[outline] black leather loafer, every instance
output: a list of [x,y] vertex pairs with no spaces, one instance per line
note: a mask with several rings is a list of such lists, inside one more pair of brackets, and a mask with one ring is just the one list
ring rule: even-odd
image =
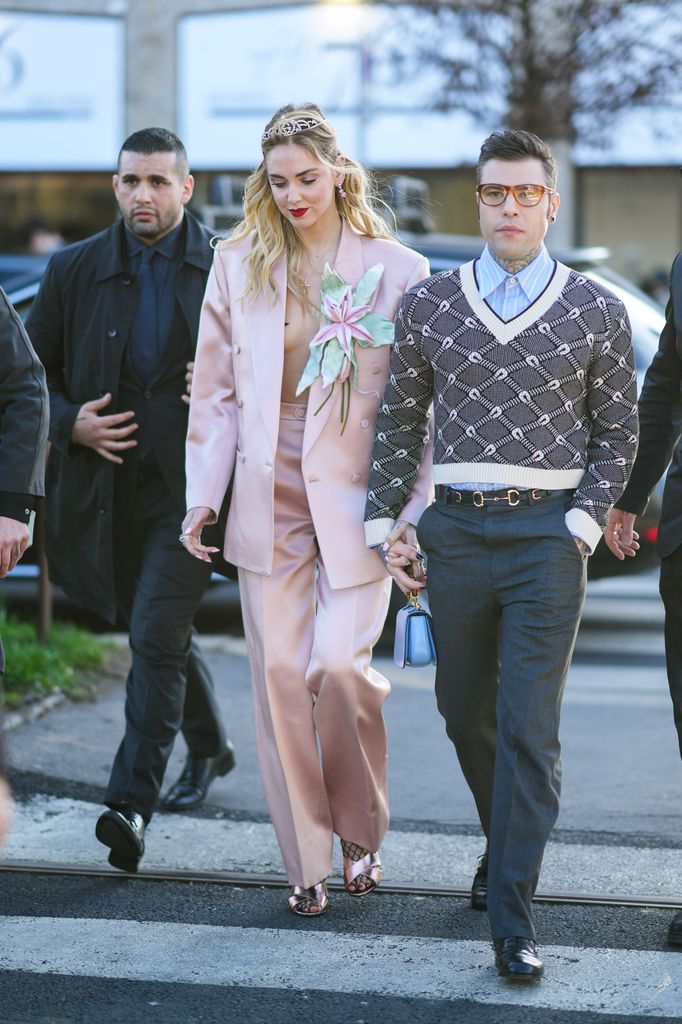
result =
[[538,980],[543,976],[544,970],[543,962],[538,958],[538,949],[535,941],[522,937],[509,937],[494,941],[495,960],[499,975],[513,981],[529,982]]
[[471,888],[471,897],[470,904],[472,909],[479,911],[487,911],[487,887],[488,865],[488,851],[487,846],[484,854],[479,858],[478,865]]
[[110,848],[109,863],[118,869],[133,873],[137,871],[139,862],[144,853],[145,845],[144,839],[146,823],[141,814],[129,808],[115,810],[111,809],[103,813],[98,820],[95,829],[96,837],[102,844]]
[[669,945],[682,946],[682,910],[680,910],[674,916],[670,924],[667,935],[667,941]]
[[161,810],[176,812],[186,811],[198,807],[206,798],[210,784],[216,776],[224,776],[235,767],[235,752],[233,746],[228,740],[223,750],[216,757],[206,758],[199,758],[188,755],[182,774],[169,790],[161,803]]

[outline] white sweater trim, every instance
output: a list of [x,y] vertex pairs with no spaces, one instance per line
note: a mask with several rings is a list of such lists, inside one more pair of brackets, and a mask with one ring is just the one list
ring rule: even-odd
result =
[[602,530],[598,523],[583,509],[579,508],[570,508],[566,514],[565,519],[567,527],[571,533],[578,536],[583,539],[588,546],[590,553],[593,553],[602,537]]
[[365,538],[368,547],[383,544],[383,543],[395,524],[395,520],[387,517],[364,522]]
[[504,486],[563,490],[568,489],[574,490],[581,484],[585,471],[584,467],[573,470],[555,470],[489,463],[446,463],[433,465],[433,478],[436,485],[453,483],[498,483]]
[[474,260],[460,266],[460,278],[464,296],[477,317],[501,344],[506,344],[541,319],[559,297],[568,280],[570,269],[562,263],[557,262],[555,272],[549,284],[541,294],[524,312],[507,322],[503,321],[497,315],[479,295],[474,272]]

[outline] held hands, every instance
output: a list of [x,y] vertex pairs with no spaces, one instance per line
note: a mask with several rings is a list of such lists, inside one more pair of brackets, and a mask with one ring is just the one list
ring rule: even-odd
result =
[[183,522],[180,537],[180,541],[188,552],[198,559],[207,562],[211,561],[210,555],[219,551],[217,547],[208,547],[201,544],[201,534],[203,527],[215,522],[215,515],[212,509],[205,507],[195,507],[188,511]]
[[619,560],[623,560],[627,557],[634,557],[639,549],[639,534],[633,529],[636,517],[634,513],[627,512],[613,507],[610,514],[608,522],[604,532],[604,540],[611,551]]
[[138,442],[134,439],[126,440],[139,426],[134,422],[130,422],[135,413],[130,411],[107,415],[98,415],[111,401],[112,395],[108,393],[100,398],[83,404],[78,413],[72,429],[72,439],[74,443],[94,449],[101,457],[120,465],[124,460],[114,453],[136,446]]
[[8,573],[12,571],[26,550],[29,540],[29,531],[27,525],[11,518],[0,516],[0,578],[4,578]]
[[423,588],[427,581],[426,574],[421,560],[415,527],[407,521],[397,520],[382,547],[376,549],[386,568],[402,592],[406,594]]
[[192,389],[194,362],[191,361],[186,364],[187,371],[185,375],[186,385],[186,393],[181,396],[183,402],[189,405]]

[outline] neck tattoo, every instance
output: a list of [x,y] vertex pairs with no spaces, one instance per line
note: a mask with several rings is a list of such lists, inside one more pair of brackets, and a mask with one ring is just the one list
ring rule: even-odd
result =
[[491,250],[491,254],[496,263],[510,274],[518,274],[536,258],[541,251],[542,245],[539,245],[536,249],[520,258],[512,260],[507,259]]

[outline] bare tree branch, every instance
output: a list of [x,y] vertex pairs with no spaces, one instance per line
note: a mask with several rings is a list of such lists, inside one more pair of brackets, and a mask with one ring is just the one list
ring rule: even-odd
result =
[[431,100],[434,110],[457,109],[483,121],[530,129],[546,139],[607,143],[616,115],[634,109],[679,108],[682,101],[682,0],[621,0],[427,0],[409,0],[408,5],[392,6],[394,17],[407,19],[402,44],[394,48],[394,59],[402,77],[423,76],[424,68],[437,75]]

